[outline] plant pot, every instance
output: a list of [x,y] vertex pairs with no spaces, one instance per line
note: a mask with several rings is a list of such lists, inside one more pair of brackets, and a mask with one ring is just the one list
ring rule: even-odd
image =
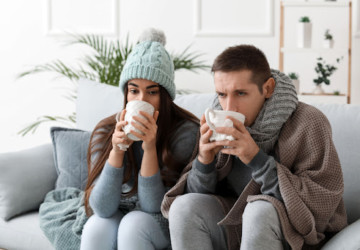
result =
[[292,79],[292,82],[295,87],[297,94],[301,93],[299,91],[299,80],[297,79]]
[[334,44],[334,40],[332,39],[330,40],[323,40],[323,47],[326,48],[333,48]]
[[317,84],[312,93],[315,94],[324,94],[325,92],[322,87],[322,84],[319,84],[318,86]]
[[312,23],[308,23],[300,22],[298,23],[297,36],[297,46],[300,48],[309,48],[311,47],[312,29]]

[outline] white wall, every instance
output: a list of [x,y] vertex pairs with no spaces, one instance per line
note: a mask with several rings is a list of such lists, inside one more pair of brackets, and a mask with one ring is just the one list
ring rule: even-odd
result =
[[[63,30],[79,33],[90,33],[103,34],[110,38],[123,40],[128,33],[131,41],[135,41],[143,29],[149,27],[156,27],[164,30],[167,37],[167,49],[171,52],[180,52],[192,43],[192,50],[204,53],[203,59],[210,65],[216,56],[227,47],[242,43],[253,44],[265,52],[272,68],[278,68],[279,30],[279,0],[259,0],[253,1],[233,0],[128,0],[5,0],[0,2],[0,115],[1,119],[0,140],[0,152],[22,149],[50,141],[49,134],[49,127],[57,124],[51,123],[41,126],[35,134],[21,137],[16,133],[38,117],[44,115],[66,115],[75,110],[74,104],[63,97],[67,93],[67,89],[77,85],[66,80],[56,78],[50,74],[39,74],[20,79],[15,79],[16,75],[34,65],[45,63],[58,58],[73,64],[84,51],[80,48],[65,47],[61,44],[67,38]],[[211,73],[202,71],[198,74],[180,70],[176,75],[176,83],[178,88],[202,92],[212,92],[214,88]],[[354,8],[354,31],[353,44],[352,103],[360,103],[360,72],[354,69],[360,62],[360,36],[355,37],[356,32],[360,35],[359,7],[358,0],[356,0]]]

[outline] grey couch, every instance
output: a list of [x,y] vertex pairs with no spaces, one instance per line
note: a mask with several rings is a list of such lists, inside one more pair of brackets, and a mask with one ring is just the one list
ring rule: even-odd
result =
[[[59,169],[54,154],[60,154],[53,149],[54,144],[50,143],[29,149],[16,152],[0,154],[0,249],[19,250],[25,249],[44,250],[53,248],[39,227],[38,216],[38,208],[47,193],[57,187],[58,183]],[[320,104],[313,104],[327,116],[332,126],[334,142],[342,165],[345,185],[344,199],[350,225],[329,241],[323,249],[360,249],[360,185],[359,181],[360,177],[360,105]],[[76,106],[77,116],[77,128],[84,130],[91,131],[97,122],[102,118],[116,112],[122,108],[121,93],[117,88],[93,82],[82,80],[79,85],[78,98]],[[190,94],[176,97],[176,103],[192,112],[200,118],[206,107],[210,106],[214,98],[214,94]]]

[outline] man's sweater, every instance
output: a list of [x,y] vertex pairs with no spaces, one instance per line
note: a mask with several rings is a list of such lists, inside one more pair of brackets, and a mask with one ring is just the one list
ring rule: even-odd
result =
[[[283,201],[281,201],[274,196],[261,193],[263,183],[258,183],[252,178],[237,199],[230,199],[214,194],[218,198],[227,214],[219,224],[226,226],[229,249],[239,249],[241,238],[241,232],[242,214],[247,203],[256,200],[266,200],[272,203],[276,209],[279,216],[284,237],[294,250],[300,249],[304,246],[319,244],[325,237],[325,232],[337,232],[344,228],[347,224],[345,207],[342,198],[344,187],[341,167],[335,147],[332,140],[332,134],[330,125],[325,115],[315,108],[303,103],[299,103],[297,108],[287,121],[282,128],[274,150],[276,162],[276,169],[280,193]],[[177,196],[185,193],[187,182],[193,163],[190,163],[176,185],[165,194],[161,209],[163,215],[167,218],[170,206]],[[231,173],[232,159],[229,155],[218,154],[216,166],[218,183],[223,180]]]

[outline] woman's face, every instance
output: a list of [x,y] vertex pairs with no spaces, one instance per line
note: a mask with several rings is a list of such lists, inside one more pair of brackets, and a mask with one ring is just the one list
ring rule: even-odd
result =
[[155,109],[155,110],[159,110],[160,106],[160,89],[159,84],[149,80],[143,79],[131,79],[133,80],[129,80],[127,84],[128,88],[127,99],[128,102],[135,100],[139,100],[147,102],[153,105]]

